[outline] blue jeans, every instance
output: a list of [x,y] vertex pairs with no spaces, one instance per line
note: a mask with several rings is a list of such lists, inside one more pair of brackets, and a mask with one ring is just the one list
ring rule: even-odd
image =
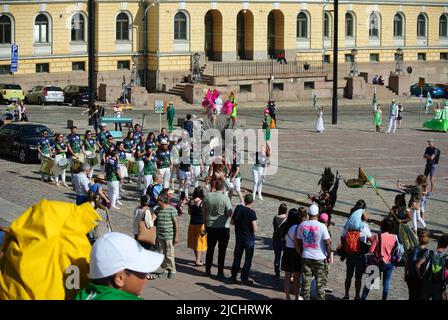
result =
[[283,241],[279,240],[274,240],[273,243],[273,248],[275,257],[274,262],[274,266],[275,274],[278,275],[280,274],[280,266],[282,253],[284,244]]
[[254,252],[255,240],[237,240],[235,246],[234,255],[234,259],[232,267],[232,277],[236,278],[237,275],[240,268],[241,260],[244,251],[245,253],[245,260],[243,268],[241,274],[241,280],[243,281],[248,280]]
[[[387,300],[388,293],[390,284],[390,281],[394,267],[392,263],[387,263],[389,264],[385,264],[381,271],[381,274],[383,282],[383,287],[382,300]],[[362,295],[361,300],[366,300],[370,290],[365,285]]]
[[78,195],[77,194],[76,201],[76,205],[80,205],[89,201],[89,200],[86,196]]

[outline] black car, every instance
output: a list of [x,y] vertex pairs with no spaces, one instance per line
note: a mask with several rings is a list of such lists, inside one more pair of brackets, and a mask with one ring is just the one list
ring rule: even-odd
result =
[[64,95],[64,102],[67,103],[71,103],[73,107],[74,106],[83,105],[88,104],[89,100],[89,87],[87,86],[73,85],[68,85],[63,89]]
[[9,123],[0,127],[0,153],[4,155],[17,157],[21,163],[30,162],[37,162],[40,158],[37,149],[38,141],[40,140],[42,131],[47,129],[49,140],[52,145],[54,142],[54,134],[46,125],[27,123]]

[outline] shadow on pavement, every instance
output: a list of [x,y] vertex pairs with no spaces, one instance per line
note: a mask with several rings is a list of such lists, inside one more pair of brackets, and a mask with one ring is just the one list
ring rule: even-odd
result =
[[252,287],[232,288],[226,287],[223,285],[217,285],[217,286],[206,283],[197,283],[197,285],[201,286],[210,291],[231,297],[237,296],[249,300],[270,300],[271,298],[262,294],[257,293],[250,290]]

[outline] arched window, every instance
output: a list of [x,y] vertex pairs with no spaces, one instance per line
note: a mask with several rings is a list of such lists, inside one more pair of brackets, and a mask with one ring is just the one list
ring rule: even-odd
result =
[[0,44],[9,44],[11,43],[12,35],[12,22],[10,18],[6,15],[0,15]]
[[439,20],[439,36],[442,37],[448,37],[448,17],[446,14],[442,14]]
[[380,25],[379,16],[374,12],[370,15],[369,20],[369,37],[374,38],[379,38],[380,32],[379,27]]
[[41,13],[37,16],[35,20],[34,31],[34,42],[37,43],[48,43],[49,41],[49,19],[47,15]]
[[417,37],[426,37],[426,16],[423,14],[419,14],[418,18],[417,19]]
[[308,18],[306,14],[304,12],[300,12],[297,16],[297,38],[308,38]]
[[345,15],[345,36],[351,38],[353,38],[355,33],[354,26],[354,18],[352,13],[348,12]]
[[174,40],[187,40],[187,18],[185,13],[183,12],[177,12],[174,18]]
[[85,33],[86,29],[85,22],[85,18],[81,13],[77,13],[72,17],[71,26],[71,41],[85,41]]
[[129,29],[130,23],[129,18],[127,14],[123,12],[122,12],[117,16],[116,21],[116,40],[121,41],[129,41]]
[[397,13],[394,17],[394,22],[393,27],[394,25],[393,33],[394,37],[403,37],[404,35],[403,30],[404,32],[404,20],[403,16],[399,13]]
[[325,38],[329,38],[331,37],[330,33],[331,23],[331,17],[329,13],[327,12],[325,12],[324,15],[324,21],[323,30],[324,36]]

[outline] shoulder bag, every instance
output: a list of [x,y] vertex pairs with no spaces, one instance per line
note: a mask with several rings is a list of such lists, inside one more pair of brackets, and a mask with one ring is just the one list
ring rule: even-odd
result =
[[138,232],[137,236],[137,240],[146,243],[150,245],[155,245],[156,243],[157,231],[157,227],[155,226],[149,228],[146,226],[145,219],[146,214],[151,214],[149,210],[145,210],[142,215],[142,219],[139,222]]

